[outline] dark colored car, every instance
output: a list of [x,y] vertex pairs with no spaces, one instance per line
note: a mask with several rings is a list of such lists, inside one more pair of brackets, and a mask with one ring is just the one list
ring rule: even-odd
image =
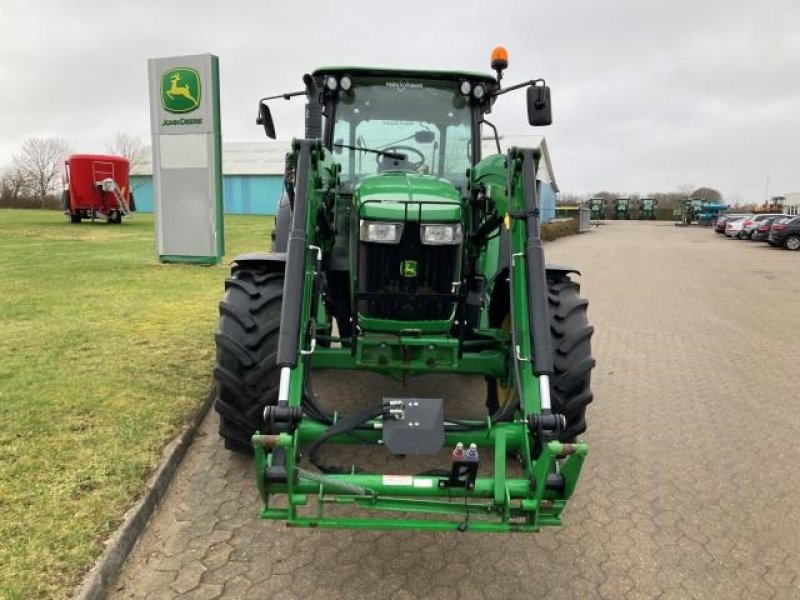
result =
[[796,250],[800,249],[800,217],[794,217],[791,220],[773,224],[768,235],[767,242],[772,246],[781,246],[790,250]]
[[750,237],[751,241],[767,241],[770,230],[773,224],[791,220],[791,217],[789,217],[778,215],[773,215],[759,223],[755,229],[752,232]]

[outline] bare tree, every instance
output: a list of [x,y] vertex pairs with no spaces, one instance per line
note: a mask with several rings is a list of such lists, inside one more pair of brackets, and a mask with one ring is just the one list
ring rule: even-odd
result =
[[0,177],[0,199],[6,202],[12,202],[23,196],[28,192],[29,182],[25,174],[19,167],[13,165],[4,169]]
[[61,138],[39,138],[33,137],[26,139],[23,143],[20,153],[13,156],[13,163],[15,168],[19,169],[29,183],[33,196],[40,201],[42,207],[44,208],[47,195],[54,190],[54,186],[64,160],[69,151],[68,144]]
[[139,137],[135,135],[123,132],[118,132],[116,136],[114,143],[107,146],[109,153],[122,156],[129,160],[131,173],[143,163],[145,156],[144,145]]

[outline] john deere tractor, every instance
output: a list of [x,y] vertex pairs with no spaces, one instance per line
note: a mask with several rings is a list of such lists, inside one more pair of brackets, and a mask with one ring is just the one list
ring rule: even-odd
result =
[[613,218],[619,220],[630,220],[630,198],[616,198],[613,202]]
[[641,220],[656,220],[656,214],[657,200],[653,198],[639,198],[638,217]]
[[[286,521],[291,526],[530,532],[561,523],[561,515],[576,486],[588,446],[577,437],[586,429],[585,410],[592,399],[590,376],[593,366],[586,301],[580,297],[574,268],[546,264],[540,234],[540,148],[515,148],[482,157],[482,133],[496,130],[486,119],[496,101],[512,91],[526,89],[528,122],[535,127],[551,124],[550,89],[541,78],[503,88],[501,81],[508,54],[500,47],[491,56],[495,74],[328,66],[303,77],[304,89],[261,99],[257,121],[273,139],[276,132],[268,101],[299,96],[306,99],[305,137],[294,140],[286,160],[285,195],[280,204],[272,252],[236,256],[220,308],[215,375],[221,435],[228,449],[255,453],[257,486],[263,502],[261,517]],[[340,407],[323,407],[311,389],[311,372],[320,369],[371,371],[401,381],[425,374],[454,373],[485,378],[485,417],[468,419],[458,398],[396,397],[374,389],[367,407],[344,414]],[[427,468],[405,473],[399,460],[391,473],[371,473],[354,464],[332,465],[321,457],[324,443],[370,445],[375,453],[420,459]]]
[[589,204],[591,212],[591,220],[600,220],[605,218],[605,204],[603,198],[596,197],[590,199]]

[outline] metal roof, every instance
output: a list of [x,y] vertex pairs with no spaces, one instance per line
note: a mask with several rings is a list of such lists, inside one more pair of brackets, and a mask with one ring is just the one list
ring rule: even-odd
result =
[[[222,143],[222,169],[224,175],[284,175],[285,155],[290,149],[291,141],[275,141],[270,140],[259,142],[244,142]],[[131,175],[152,175],[152,152],[149,146],[145,150],[145,159],[131,171]]]
[[[223,175],[284,175],[285,154],[290,150],[291,141],[275,141],[270,140],[259,142],[229,142],[222,145]],[[538,176],[541,180],[551,185],[555,191],[559,191],[557,186],[547,145],[543,135],[512,135],[500,137],[501,150],[505,153],[511,146],[541,148],[544,159],[540,164]],[[145,159],[131,171],[131,175],[152,175],[152,153],[149,146],[145,151]],[[482,139],[482,152],[485,157],[497,152],[494,138]]]

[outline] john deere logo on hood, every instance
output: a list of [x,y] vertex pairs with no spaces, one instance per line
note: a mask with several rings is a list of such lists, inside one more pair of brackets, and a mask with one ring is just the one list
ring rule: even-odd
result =
[[194,69],[186,67],[177,67],[169,70],[162,74],[161,81],[161,95],[162,105],[165,110],[172,113],[187,113],[193,111],[199,107],[201,98],[201,83],[199,73]]
[[417,273],[417,261],[411,260],[405,260],[400,263],[400,270],[401,276],[409,278],[416,277]]

